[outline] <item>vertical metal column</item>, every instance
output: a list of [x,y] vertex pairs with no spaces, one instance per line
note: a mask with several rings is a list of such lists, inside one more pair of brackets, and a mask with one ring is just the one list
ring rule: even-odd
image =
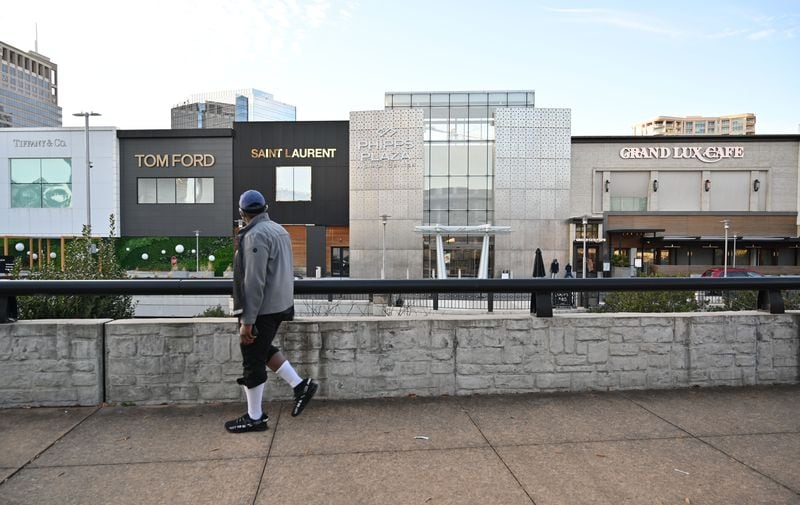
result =
[[483,237],[481,253],[479,264],[478,277],[480,279],[487,279],[488,277],[489,248],[489,234],[487,232]]
[[437,279],[447,279],[447,272],[444,259],[444,253],[443,242],[441,233],[437,233],[436,236],[437,258]]

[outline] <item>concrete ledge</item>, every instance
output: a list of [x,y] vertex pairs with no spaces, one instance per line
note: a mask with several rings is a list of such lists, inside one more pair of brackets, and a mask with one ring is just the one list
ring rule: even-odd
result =
[[[693,314],[558,314],[552,318],[535,318],[526,314],[434,315],[427,317],[304,317],[283,325],[276,342],[303,376],[310,375],[320,380],[319,397],[328,399],[485,394],[563,391],[656,389],[726,385],[736,386],[798,382],[798,334],[800,313],[773,315],[756,311]],[[230,401],[242,399],[241,389],[234,381],[242,373],[236,320],[232,318],[120,320],[111,322],[29,322],[0,326],[0,405],[97,404],[100,385],[92,382],[101,366],[97,357],[105,328],[105,401],[143,404]],[[266,396],[281,399],[291,397],[290,388],[271,373]],[[67,358],[80,361],[63,361],[56,349],[75,349]]]

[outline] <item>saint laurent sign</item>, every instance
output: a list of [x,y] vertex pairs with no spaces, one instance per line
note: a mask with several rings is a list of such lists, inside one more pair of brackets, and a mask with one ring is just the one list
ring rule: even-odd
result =
[[724,159],[744,157],[744,148],[741,146],[715,146],[703,147],[624,147],[620,149],[619,156],[624,159],[696,159],[705,163],[715,163]]
[[137,167],[154,168],[167,168],[180,166],[185,168],[202,167],[212,167],[215,163],[215,157],[211,154],[134,154],[137,162]]
[[336,154],[337,148],[262,148],[264,149],[253,148],[250,151],[252,159],[265,158],[334,158]]

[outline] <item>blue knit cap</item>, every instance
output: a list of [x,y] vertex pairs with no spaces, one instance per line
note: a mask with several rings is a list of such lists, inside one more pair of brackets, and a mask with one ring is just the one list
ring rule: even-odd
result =
[[254,214],[264,212],[267,207],[264,197],[258,190],[247,190],[240,196],[239,203],[239,208],[246,213]]

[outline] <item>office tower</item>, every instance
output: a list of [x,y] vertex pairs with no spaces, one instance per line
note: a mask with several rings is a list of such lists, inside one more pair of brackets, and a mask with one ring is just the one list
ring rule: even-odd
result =
[[232,128],[234,122],[275,121],[294,121],[296,117],[296,110],[295,106],[276,101],[271,94],[255,89],[250,88],[197,94],[192,95],[183,102],[171,109],[171,128],[176,129],[219,128]]
[[0,127],[60,127],[62,123],[62,109],[58,105],[57,66],[46,57],[34,51],[25,52],[0,41]]
[[729,115],[708,117],[702,116],[673,117],[669,116],[658,116],[633,126],[634,135],[649,136],[662,136],[685,135],[697,136],[710,135],[754,135],[756,118],[753,113],[742,113]]

